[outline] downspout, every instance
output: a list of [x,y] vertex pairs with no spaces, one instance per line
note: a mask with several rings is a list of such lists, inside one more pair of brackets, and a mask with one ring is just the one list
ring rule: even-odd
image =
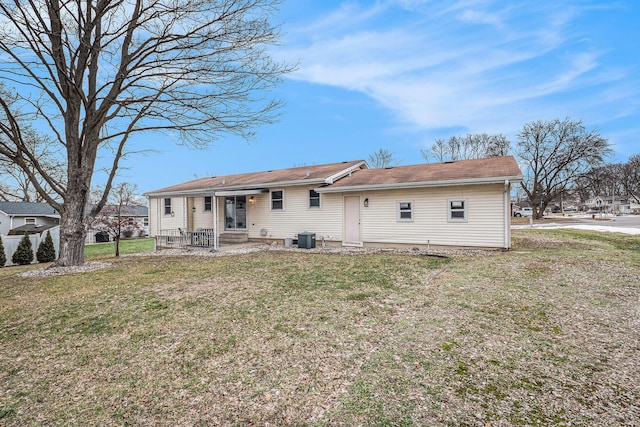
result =
[[508,250],[511,246],[510,212],[510,183],[508,179],[505,179],[504,188],[505,186],[504,193],[504,237],[505,239],[504,244],[504,248]]
[[218,230],[217,232],[218,224],[218,218],[217,207],[218,203],[217,202],[217,198],[214,192],[213,199],[213,209],[214,241],[214,250],[217,251],[218,247]]

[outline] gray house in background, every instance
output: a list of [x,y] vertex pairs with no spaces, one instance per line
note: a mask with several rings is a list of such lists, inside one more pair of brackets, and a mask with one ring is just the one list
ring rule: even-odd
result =
[[7,261],[6,265],[12,265],[11,257],[17,248],[25,232],[29,235],[34,253],[34,263],[38,261],[35,256],[37,249],[46,236],[47,231],[51,234],[56,250],[56,258],[58,255],[60,236],[59,228],[60,216],[58,212],[46,203],[12,202],[0,202],[0,234],[2,238]]
[[40,226],[49,226],[48,228],[59,225],[60,220],[60,216],[58,212],[46,203],[17,202],[10,201],[6,202],[0,202],[0,235],[8,235],[10,230],[27,225],[35,227]]

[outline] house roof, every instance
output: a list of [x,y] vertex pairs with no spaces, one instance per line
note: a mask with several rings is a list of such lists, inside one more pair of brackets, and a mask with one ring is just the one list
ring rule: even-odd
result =
[[59,217],[60,215],[56,210],[46,203],[20,202],[6,201],[0,202],[0,211],[1,211],[8,215],[21,216],[38,216]]
[[18,227],[9,230],[8,235],[24,235],[25,233],[30,234],[38,234],[43,232],[54,227],[57,227],[57,225],[43,225],[29,224],[25,224]]
[[230,175],[199,179],[149,192],[145,193],[146,196],[154,196],[180,194],[192,194],[217,191],[249,189],[258,189],[262,187],[287,186],[309,184],[313,185],[330,184],[335,180],[368,165],[362,160],[344,162],[311,166],[305,166],[293,168],[241,174]]
[[512,156],[497,157],[437,163],[358,170],[331,185],[318,189],[319,192],[352,191],[364,189],[375,189],[425,186],[454,185],[502,182],[506,179],[512,182],[520,182],[523,174]]
[[[121,216],[133,216],[131,217],[139,216],[144,217],[148,216],[148,206],[144,205],[122,205]],[[109,212],[115,212],[117,208],[117,205],[110,204],[106,204],[103,208]],[[94,205],[87,205],[87,212],[91,210]]]

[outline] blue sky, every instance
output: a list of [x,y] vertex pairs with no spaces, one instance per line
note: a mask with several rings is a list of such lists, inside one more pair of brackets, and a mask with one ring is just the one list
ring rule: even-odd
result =
[[283,39],[273,55],[300,65],[273,94],[286,102],[279,123],[258,128],[255,141],[247,142],[230,136],[213,142],[208,150],[190,150],[154,134],[138,139],[133,148],[154,147],[156,151],[129,158],[119,180],[137,183],[141,193],[204,176],[221,175],[361,159],[381,148],[391,151],[402,164],[423,163],[419,149],[430,147],[434,139],[469,133],[504,133],[515,147],[516,135],[524,123],[540,119],[566,118],[582,119],[587,128],[597,128],[612,143],[616,153],[610,161],[623,161],[640,151],[640,1],[512,1],[466,0],[456,1],[394,0],[367,1],[285,0],[277,17],[283,24]]

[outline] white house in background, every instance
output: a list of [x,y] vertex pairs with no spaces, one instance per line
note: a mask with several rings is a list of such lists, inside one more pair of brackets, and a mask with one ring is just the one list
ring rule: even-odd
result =
[[597,196],[584,202],[586,207],[591,210],[598,210],[604,213],[629,214],[633,213],[632,202],[627,196]]
[[59,225],[60,219],[60,215],[56,210],[46,203],[19,202],[9,201],[0,201],[0,234],[4,235],[8,235],[10,230],[26,225],[39,226],[54,226]]
[[522,181],[522,174],[513,156],[370,169],[364,160],[200,179],[146,193],[149,200],[150,236],[174,236],[192,232],[192,243],[198,232],[207,232],[206,244],[215,247],[220,243],[252,240],[269,242],[296,239],[300,232],[316,233],[316,239],[329,244],[349,246],[404,246],[417,247],[438,246],[510,248],[510,193],[512,184]]
[[[124,226],[123,229],[132,228],[132,235],[128,236],[126,232],[120,237],[144,237],[149,235],[149,223],[148,206],[138,205],[125,205],[121,207],[120,215],[124,220],[125,224],[135,226],[131,227]],[[95,222],[87,229],[86,243],[96,243],[96,233],[100,232],[103,228],[100,227],[100,223],[101,215],[99,214]],[[106,212],[110,219],[114,219],[118,208],[117,205],[105,205],[102,212]],[[88,212],[92,207],[91,205],[87,209]],[[110,235],[111,240],[114,236]]]

